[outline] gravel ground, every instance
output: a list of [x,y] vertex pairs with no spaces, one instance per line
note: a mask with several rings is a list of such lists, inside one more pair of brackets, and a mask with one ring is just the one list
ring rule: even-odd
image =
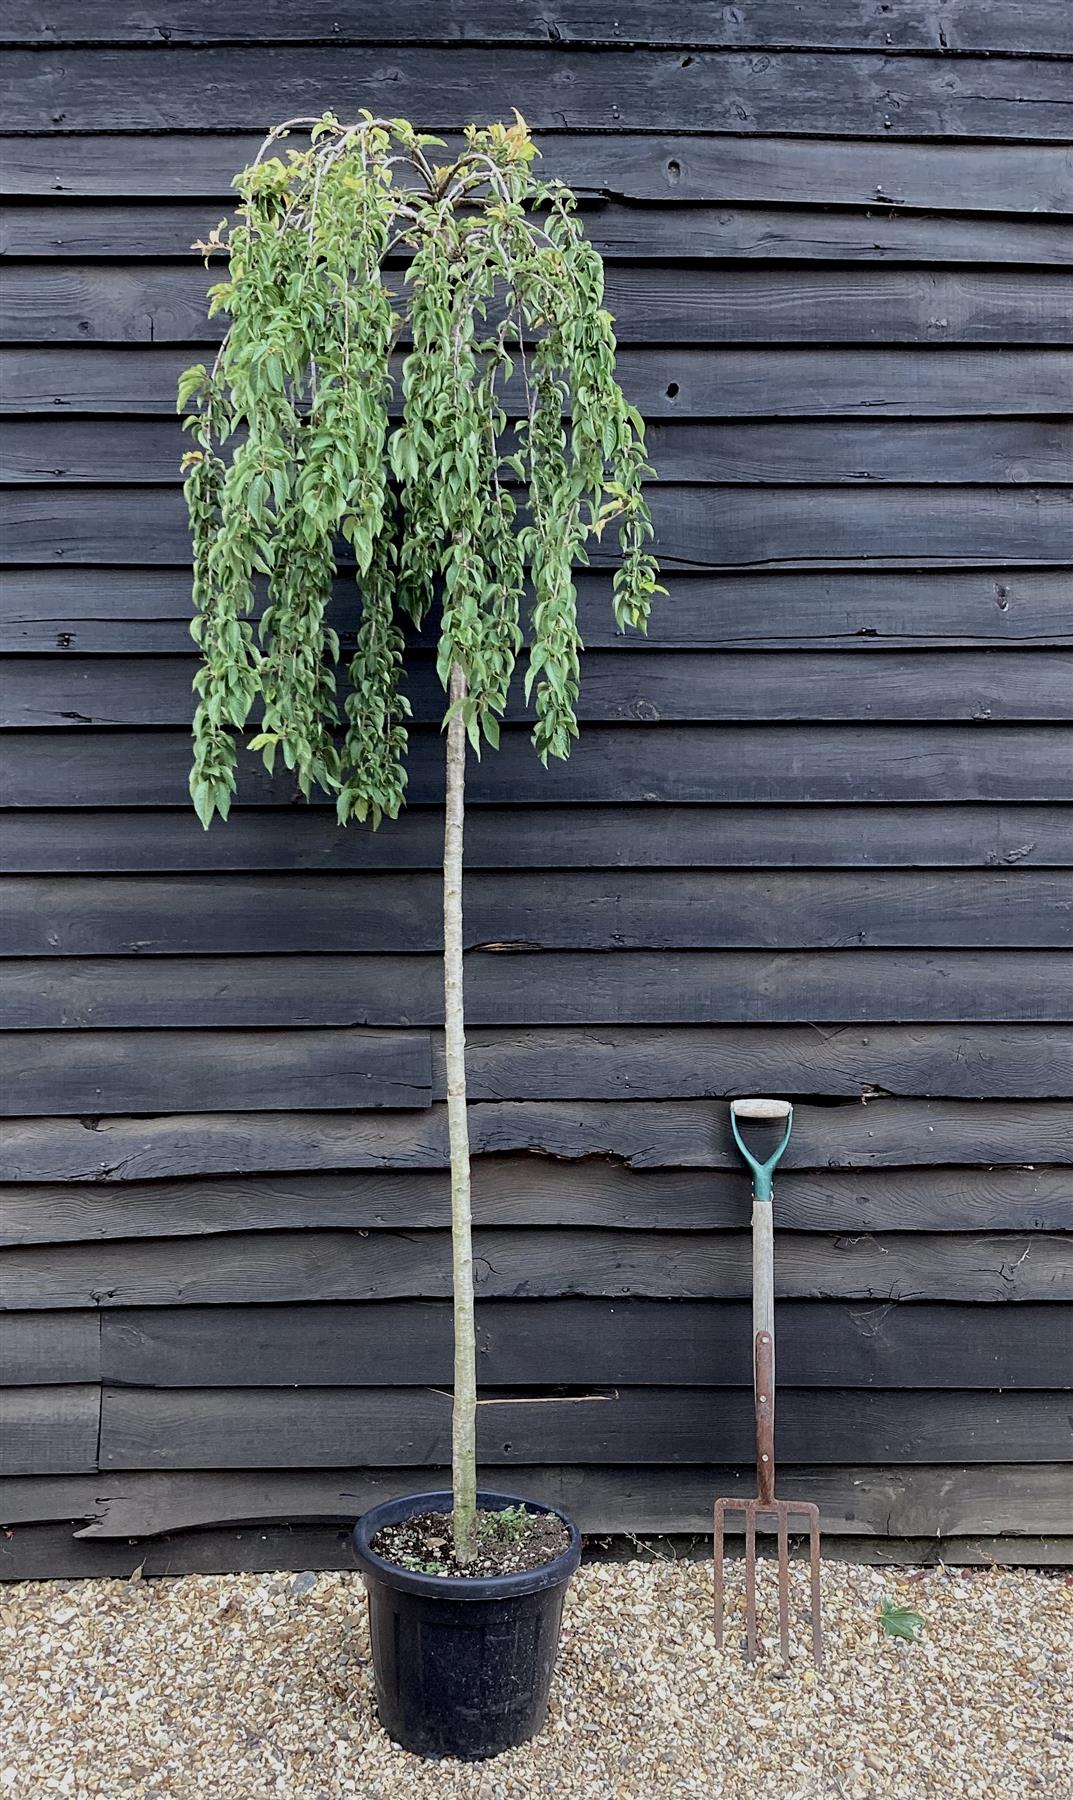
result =
[[[1073,1579],[1011,1571],[886,1571],[834,1563],[823,1568],[828,1667],[818,1676],[803,1653],[786,1672],[774,1656],[748,1670],[736,1649],[717,1654],[711,1636],[709,1570],[704,1564],[635,1562],[584,1566],[570,1589],[549,1725],[535,1743],[482,1765],[424,1764],[394,1748],[374,1720],[362,1589],[356,1576],[336,1574],[217,1576],[148,1581],[93,1580],[0,1587],[0,1798],[34,1800],[52,1795],[217,1800],[596,1800],[662,1800],[663,1796],[704,1796],[706,1800],[1014,1800],[1042,1794],[1067,1800],[1073,1791]],[[926,1633],[917,1644],[886,1638],[878,1628],[877,1607],[886,1596],[923,1614]],[[803,1572],[795,1568],[795,1597],[805,1602]]]

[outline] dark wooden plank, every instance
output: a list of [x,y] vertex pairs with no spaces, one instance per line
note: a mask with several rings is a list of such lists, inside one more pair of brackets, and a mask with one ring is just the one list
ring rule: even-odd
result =
[[[653,648],[870,650],[875,648],[1046,647],[1073,642],[1073,586],[1065,569],[910,571],[873,570],[707,575],[680,572],[668,574],[669,597],[656,608],[646,642]],[[189,575],[178,569],[41,569],[11,569],[0,590],[0,646],[24,654],[191,654]],[[578,571],[579,622],[588,648],[637,648],[637,637],[624,638],[615,631],[606,574]],[[328,617],[347,647],[352,642],[358,607],[352,575],[338,576]],[[585,690],[594,664],[587,659]]]
[[[511,99],[538,132],[548,126],[587,130],[703,131],[816,135],[1000,138],[1064,141],[1068,135],[1068,69],[1059,61],[945,56],[774,52],[760,57],[731,50],[683,57],[678,51],[576,50],[533,46],[512,52]],[[346,94],[352,107],[403,114],[431,127],[454,128],[503,113],[503,55],[492,48],[411,46],[373,56],[360,47],[307,48],[299,58],[289,47],[256,45],[228,68],[227,123],[231,129],[262,130],[268,94],[273,116],[321,115],[326,95]],[[157,49],[12,51],[8,56],[9,95],[4,123],[10,132],[213,129],[220,125],[219,57],[215,50],[169,48],[165,66]]]
[[[1020,268],[1015,273],[1001,268],[942,271],[927,268],[815,267],[781,270],[719,266],[676,269],[673,281],[647,267],[608,264],[606,294],[622,342],[822,343],[945,344],[1067,344],[1070,339],[1066,281],[1061,273]],[[79,341],[79,326],[88,314],[89,335],[143,342],[146,328],[127,318],[123,294],[110,289],[99,308],[91,269],[44,281],[59,315],[43,322],[29,294],[21,305],[19,281],[11,301],[12,337],[21,337],[24,316],[46,326],[29,334],[52,342],[68,334],[66,318],[72,315],[71,339]],[[170,333],[200,341],[209,335],[205,328],[185,330],[188,314],[179,293],[179,271],[166,270],[159,277],[161,339]],[[145,297],[156,326],[158,286],[150,276]]]
[[[25,1313],[0,1313],[0,1366],[6,1386],[41,1388],[55,1384],[68,1385],[99,1382],[101,1374],[101,1315],[91,1312],[60,1313],[51,1311],[43,1314]],[[7,1221],[6,1192],[3,1203],[3,1219]]]
[[[71,1523],[22,1526],[0,1539],[0,1581],[34,1581],[92,1577],[133,1578],[175,1577],[184,1574],[326,1570],[354,1572],[350,1525],[356,1508],[348,1514],[348,1526],[278,1526],[265,1524],[249,1529],[198,1530],[135,1543],[85,1540],[81,1533],[72,1534]],[[883,1566],[936,1564],[985,1568],[1016,1566],[1055,1568],[1073,1562],[1073,1538],[1052,1536],[931,1537],[910,1538],[859,1537],[831,1538],[825,1549],[825,1559]],[[387,1486],[359,1490],[369,1495],[368,1503],[397,1494],[406,1484],[396,1476]],[[689,1555],[692,1540],[669,1537],[661,1554]],[[621,1554],[637,1555],[635,1530],[619,1546],[613,1537],[606,1541]],[[726,1472],[712,1470],[707,1492],[735,1486],[722,1478]],[[683,1471],[674,1471],[678,1483]]]
[[[548,127],[541,136],[543,166],[584,195],[693,204],[706,201],[803,205],[908,207],[957,212],[1063,213],[1073,210],[1073,161],[1067,143],[965,142],[954,136],[915,142],[887,134],[885,140],[763,135],[720,136],[598,133],[580,137]],[[181,155],[174,136],[53,137],[50,141],[14,137],[4,149],[6,191],[27,195],[194,196],[232,201],[231,176],[257,153],[258,137],[237,134],[219,138],[181,138]]]
[[[775,206],[649,205],[613,202],[586,206],[583,215],[587,235],[608,262],[645,262],[658,258],[692,262],[714,260],[906,263],[1067,266],[1073,261],[1073,244],[1064,221],[992,214],[918,213],[887,206],[819,211]],[[207,222],[205,202],[107,203],[93,206],[55,202],[48,206],[9,204],[0,217],[0,256],[39,260],[187,259],[192,243],[204,236]],[[950,195],[942,204],[960,204],[960,196]]]
[[848,485],[897,483],[938,485],[1066,483],[1073,458],[1073,421],[1030,417],[983,421],[829,421],[771,420],[760,423],[653,423],[647,434],[648,451],[662,481],[767,484],[839,483]]
[[[442,1227],[449,1214],[449,1182],[444,1170],[352,1169],[346,1171],[113,1183],[109,1181],[7,1185],[0,1241],[3,1246],[212,1235],[254,1231],[334,1229],[408,1231]],[[779,1178],[779,1220],[784,1230],[856,1233],[872,1231],[1073,1230],[1073,1200],[1067,1171],[1058,1168],[939,1168],[790,1170]],[[740,1170],[635,1170],[593,1160],[582,1172],[540,1158],[502,1155],[474,1159],[473,1216],[481,1227],[578,1226],[631,1230],[738,1229],[746,1218],[747,1196]]]
[[[902,1567],[909,1580],[917,1568],[956,1568],[988,1571],[1032,1568],[1049,1574],[1073,1564],[1073,1536],[1007,1536],[937,1537],[835,1537],[824,1551],[824,1560],[887,1569]],[[644,1547],[653,1555],[708,1563],[712,1549],[707,1535],[677,1534],[650,1538]],[[599,1547],[592,1559],[626,1563],[636,1556],[636,1545],[629,1533],[606,1539],[606,1551]],[[803,1539],[791,1548],[791,1558],[800,1561],[805,1555]],[[744,1480],[735,1485],[744,1498],[748,1490]],[[739,1562],[743,1551],[739,1545],[737,1552]],[[774,1547],[769,1545],[766,1555],[771,1555]]]
[[[444,1461],[450,1442],[450,1395],[420,1390],[163,1390],[103,1389],[101,1469],[259,1467],[270,1459],[283,1468],[322,1466],[337,1462],[340,1443],[362,1449],[364,1460],[385,1465]],[[1064,1395],[935,1393],[928,1396],[890,1392],[783,1389],[780,1401],[780,1449],[783,1461],[933,1463],[939,1458],[967,1463],[1033,1460],[1067,1462],[1073,1457]],[[728,1462],[746,1462],[754,1432],[751,1391],[643,1390],[624,1388],[586,1397],[487,1400],[478,1408],[478,1454],[488,1465],[506,1468],[514,1461],[694,1463],[719,1443]]]
[[[578,708],[579,721],[588,722],[867,720],[1069,720],[1073,715],[1073,651],[1016,650],[954,651],[876,649],[866,658],[819,652],[721,651],[717,660],[708,653],[662,651],[648,646],[587,654]],[[6,666],[0,708],[0,728],[74,728],[88,726],[186,726],[193,712],[192,685],[199,664],[195,657],[56,657],[19,656]],[[416,722],[439,724],[447,701],[430,655],[419,651],[410,657],[405,686]],[[504,716],[515,723],[532,719],[533,707],[525,702],[520,668]]]
[[[90,1517],[72,1543],[107,1551],[109,1538],[135,1538],[222,1522],[296,1520],[349,1522],[367,1508],[398,1493],[406,1479],[394,1470],[339,1469],[310,1471],[135,1472],[66,1480],[14,1479],[0,1486],[0,1516],[11,1522]],[[1068,1465],[1059,1463],[954,1466],[783,1466],[787,1489],[814,1496],[822,1511],[826,1555],[833,1537],[933,1531],[941,1546],[954,1533],[1062,1533],[1068,1523]],[[619,1466],[610,1468],[546,1465],[511,1469],[517,1489],[565,1508],[589,1533],[707,1531],[713,1493],[747,1492],[751,1468]]]
[[[849,1168],[902,1167],[909,1156],[914,1165],[1073,1162],[1073,1107],[1063,1102],[989,1104],[878,1099],[867,1104],[799,1106],[793,1138],[784,1168]],[[607,1155],[640,1167],[739,1167],[726,1109],[702,1101],[646,1105],[629,1102],[587,1103],[569,1107],[552,1103],[476,1104],[470,1110],[475,1154],[540,1151],[565,1159]],[[372,1146],[379,1135],[386,1149],[393,1134],[410,1148],[409,1167],[444,1167],[446,1113],[437,1106],[415,1118],[400,1116],[393,1126],[389,1117],[354,1115],[351,1123],[315,1119],[314,1130],[355,1150],[366,1130]],[[258,1157],[271,1154],[276,1117],[269,1115],[257,1126]],[[118,1119],[101,1132],[102,1148],[126,1129]],[[145,1122],[151,1143],[154,1122],[179,1131],[182,1120]],[[291,1114],[292,1131],[298,1140],[304,1115]],[[140,1172],[132,1165],[124,1171],[132,1177]],[[226,1117],[219,1136],[227,1136]],[[381,1160],[372,1154],[365,1166]]]
[[180,479],[176,451],[181,430],[179,421],[125,419],[121,422],[56,419],[22,419],[8,426],[0,473],[4,481],[37,484],[56,482],[73,483],[98,479],[158,483]]
[[[857,947],[1057,947],[1070,942],[1073,896],[1066,874],[1020,869],[981,874],[904,872],[788,874],[641,872],[610,879],[581,871],[546,877],[535,890],[528,875],[503,872],[469,877],[465,942],[470,949],[836,948],[848,942]],[[0,878],[0,951],[9,956],[192,954],[431,951],[439,948],[435,876],[327,874],[278,878],[236,876],[223,886],[214,878]],[[310,1047],[313,1059],[299,1080],[317,1081],[321,1068],[344,1057],[355,1088],[349,1104],[417,1105],[429,1082],[424,1040],[360,1037]],[[29,1095],[36,1072],[27,1071],[19,1094]],[[17,1057],[33,1054],[16,1038],[11,1048]],[[345,1104],[345,1092],[336,1090],[329,1104]]]
[[[979,344],[1064,345],[1069,343],[1068,284],[1063,273],[1033,269],[826,268],[757,270],[727,266],[680,268],[668,282],[661,266],[608,266],[605,293],[622,343],[738,343]],[[213,278],[193,254],[188,266],[42,262],[12,265],[5,279],[0,329],[8,343],[214,344],[223,335],[223,319],[208,320],[206,292]]]
[[[333,1521],[349,1526],[357,1515],[408,1485],[398,1470],[320,1469],[304,1471],[137,1471],[88,1476],[10,1477],[0,1480],[0,1517],[8,1527],[62,1520],[71,1529],[88,1519],[65,1544],[81,1551],[114,1549],[107,1539],[137,1539],[220,1522]],[[826,1557],[837,1556],[840,1538],[853,1560],[865,1560],[861,1548],[879,1533],[932,1531],[942,1549],[953,1533],[981,1530],[1014,1534],[1001,1561],[1017,1561],[1012,1546],[1029,1555],[1032,1532],[1060,1532],[1068,1522],[1068,1468],[1063,1464],[953,1467],[784,1466],[788,1487],[814,1496],[821,1508]],[[513,1466],[512,1486],[564,1508],[590,1533],[704,1531],[712,1493],[748,1493],[754,1471],[743,1467],[596,1466]],[[168,1546],[149,1543],[139,1548],[148,1572],[168,1572],[158,1559]],[[501,1471],[481,1471],[482,1486],[494,1489],[502,1482]],[[885,1558],[890,1559],[899,1540],[881,1537]],[[611,1546],[587,1545],[590,1557]],[[204,1547],[215,1540],[203,1531],[198,1540]],[[0,1579],[10,1578],[10,1568],[0,1563]],[[431,1470],[427,1481],[434,1484],[442,1471]],[[0,1550],[12,1555],[10,1539]]]
[[[452,1336],[448,1302],[381,1302],[346,1305],[106,1310],[101,1315],[103,1381],[109,1384],[146,1388],[195,1387],[451,1386]],[[953,1303],[875,1306],[780,1300],[777,1315],[780,1380],[794,1387],[974,1389],[1073,1388],[1073,1336],[1066,1307],[1028,1303],[1005,1309],[999,1331],[987,1307]],[[749,1386],[749,1303],[566,1299],[538,1301],[485,1301],[480,1308],[478,1380],[482,1388],[597,1385]]]
[[[550,807],[476,809],[466,822],[467,869],[587,867],[937,867],[1068,866],[1073,859],[1073,814],[1061,807],[1011,805],[997,806],[646,807],[625,805],[587,806],[581,828],[575,810]],[[442,860],[442,821],[435,809],[410,805],[388,831],[338,830],[333,810],[314,806],[295,813],[241,808],[222,830],[205,833],[190,811],[10,812],[4,822],[6,868],[13,873],[307,869],[431,869]]]
[[[822,482],[851,485],[895,483],[1024,485],[1067,481],[1073,454],[1073,420],[1025,418],[913,421],[878,420],[845,422],[769,420],[762,423],[654,422],[646,435],[650,456],[663,480],[780,485]],[[187,445],[178,420],[65,420],[21,419],[5,431],[0,476],[5,483],[45,486],[113,482],[137,485],[180,484],[180,458]]]
[[[415,1230],[442,1226],[449,1210],[446,1174],[387,1170],[331,1175],[141,1182],[133,1186],[86,1182],[8,1186],[1,1242],[4,1246],[227,1234],[235,1231],[330,1228]],[[779,1216],[784,1229],[855,1233],[898,1230],[1065,1230],[1073,1228],[1068,1177],[1060,1168],[972,1169],[950,1167],[931,1170],[789,1172],[780,1179]],[[743,1220],[743,1189],[738,1172],[626,1171],[612,1165],[587,1169],[580,1187],[575,1173],[501,1156],[474,1163],[474,1217],[481,1226],[589,1226],[631,1230],[736,1228]]]
[[[589,655],[577,714],[582,721],[698,721],[736,719],[758,722],[814,718],[831,720],[1068,719],[1073,711],[1073,660],[1069,654],[1028,651],[878,651],[863,662],[835,654],[721,652],[717,665],[705,654],[661,652],[639,647]],[[191,714],[196,657],[140,658],[129,656],[87,658],[21,657],[7,668],[0,727],[57,727],[95,725],[185,726]],[[439,723],[447,701],[430,657],[418,651],[410,661],[406,688],[417,722]],[[522,723],[533,714],[522,695],[520,672],[504,716]]]
[[[467,1062],[470,1100],[727,1098],[741,1091],[776,1091],[799,1096],[870,1099],[883,1095],[968,1099],[1061,1098],[1073,1096],[1073,1041],[1068,1027],[963,1025],[820,1030],[813,1027],[687,1027],[674,1029],[472,1030],[467,1039]],[[3,1063],[11,1072],[4,1110],[12,1115],[33,1115],[47,1102],[51,1114],[150,1111],[163,1100],[178,1109],[184,1095],[198,1090],[199,1105],[184,1110],[240,1110],[226,1101],[243,1098],[241,1110],[348,1109],[357,1097],[351,1065],[366,1036],[346,1031],[236,1032],[174,1031],[0,1033]],[[442,1048],[436,1043],[432,1092],[445,1095]],[[694,1195],[675,1193],[674,1212],[692,1209]],[[253,1072],[234,1078],[232,1067],[245,1059]],[[156,1230],[183,1230],[180,1223],[157,1222]],[[702,1218],[710,1218],[711,1193],[706,1194]],[[422,1053],[420,1074],[427,1083],[427,1057]],[[347,1206],[360,1196],[343,1189]],[[336,1203],[313,1191],[321,1205]]]
[[[451,1285],[450,1233],[443,1231],[379,1232],[236,1233],[221,1237],[15,1248],[0,1252],[4,1307],[13,1310],[103,1306],[116,1307],[449,1297]],[[889,1301],[954,1300],[976,1303],[1073,1300],[1073,1261],[1067,1236],[1005,1232],[993,1235],[917,1233],[832,1237],[817,1233],[782,1234],[776,1259],[776,1293],[783,1298]],[[752,1293],[749,1233],[713,1233],[478,1228],[473,1241],[478,1300],[588,1295],[680,1299],[744,1299]]]
[[[543,166],[580,192],[613,198],[695,204],[704,201],[932,209],[957,212],[1062,213],[1073,211],[1073,158],[1067,144],[961,142],[956,137],[926,141],[764,136],[682,136],[593,134],[581,137],[550,130],[542,136]],[[63,136],[44,141],[14,137],[4,149],[5,177],[13,193],[216,197],[232,201],[231,174],[251,160],[259,144],[253,137],[183,138],[181,156],[172,137],[95,137],[83,140]]]
[[[474,1029],[467,1036],[467,1069],[471,1099],[670,1098],[698,1095],[724,1098],[749,1091],[839,1097],[896,1096],[977,1099],[1047,1098],[1073,1095],[1073,1041],[1068,1028],[1032,1026],[897,1026],[819,1030],[814,1026],[732,1028],[708,1027],[636,1031],[619,1029],[502,1031]],[[437,1080],[442,1086],[441,1051],[436,1045]]]
[[0,1535],[0,1543],[8,1528],[15,1525],[63,1521],[72,1526],[81,1518],[94,1518],[103,1508],[97,1508],[96,1490],[101,1484],[96,1474],[76,1476],[25,1476],[0,1478],[0,1524],[5,1530]]
[[[863,418],[1034,415],[1067,411],[1073,356],[1061,349],[887,348],[878,344],[868,348],[711,348],[622,346],[618,367],[624,387],[646,418],[855,416]],[[181,359],[197,360],[199,349],[145,349],[131,345],[72,347],[27,344],[0,352],[0,410],[8,414],[48,413],[167,417],[174,428],[176,370]],[[513,406],[518,387],[504,391],[506,404]]]
[[[654,548],[669,572],[677,568],[770,568],[783,564],[818,567],[883,564],[912,568],[940,564],[976,566],[988,563],[1061,564],[1068,555],[1073,535],[1073,487],[966,487],[949,489],[920,487],[738,487],[711,485],[700,490],[668,483],[653,491]],[[594,550],[592,563],[608,565],[614,560],[611,549]],[[912,552],[899,532],[913,535]]]
[[831,7],[818,11],[801,0],[766,0],[762,8],[713,10],[701,0],[688,0],[668,14],[644,0],[616,4],[612,15],[589,0],[559,0],[552,26],[538,5],[522,0],[421,0],[392,19],[360,8],[329,24],[322,7],[309,0],[235,0],[224,16],[197,4],[171,4],[165,32],[155,8],[130,2],[104,11],[70,0],[19,0],[8,9],[0,41],[25,46],[96,45],[262,45],[266,43],[333,44],[532,44],[552,39],[563,44],[708,48],[804,48],[1073,53],[1073,35],[1057,0],[1020,0],[1020,5],[995,7],[984,0],[944,0],[940,13],[932,0],[902,0],[880,7]]
[[[1073,156],[1065,144],[842,139],[838,138],[661,136],[602,133],[571,134],[558,129],[541,134],[542,171],[564,180],[580,194],[644,201],[791,204],[1047,214],[1073,212]],[[234,204],[231,176],[254,159],[262,134],[215,131],[205,134],[71,134],[0,138],[0,192],[19,197],[168,198]]]
[[[803,953],[734,952],[472,953],[467,964],[467,1018],[472,1026],[642,1024],[815,1024],[943,1022],[1068,1022],[1073,1016],[1065,954],[1034,951],[883,951]],[[5,969],[5,1026],[10,1029],[289,1027],[435,1025],[442,1023],[442,966],[439,957],[287,957],[23,960]]]
[[[1065,871],[1018,869],[1001,871],[750,872],[710,871],[550,872],[535,885],[529,872],[470,873],[467,881],[464,943],[471,950],[793,949],[923,947],[1059,947],[1073,944],[1073,884]],[[63,877],[0,877],[0,955],[15,957],[435,952],[442,945],[441,879],[432,874],[339,874],[271,876]],[[336,1084],[326,1104],[417,1105],[427,1085],[427,1047],[410,1036],[311,1047],[311,1060],[293,1079],[316,1083],[326,1061],[344,1061],[356,1088],[350,1100]],[[13,1060],[31,1057],[8,1110],[52,1079],[16,1038]],[[250,1099],[257,1084],[252,1061],[238,1078],[238,1092]],[[263,1072],[268,1084],[290,1078],[269,1064]],[[93,1071],[89,1063],[71,1071],[76,1085]]]
[[[523,729],[505,727],[499,752],[471,765],[466,787],[468,804],[706,802],[765,804],[853,802],[1064,802],[1070,798],[1068,731],[1053,725],[987,725],[684,725],[590,726],[568,762],[542,768]],[[0,739],[0,804],[12,808],[188,805],[189,739],[188,732],[85,731],[5,732]],[[428,804],[443,796],[442,747],[439,734],[420,727],[410,734],[408,801]],[[284,771],[268,778],[258,756],[241,756],[238,805],[274,803],[293,810],[299,798]]]
[[[152,1118],[37,1119],[0,1127],[6,1181],[146,1181],[195,1175],[378,1168],[441,1169],[448,1165],[445,1108],[438,1106],[416,1115],[291,1113],[260,1115],[253,1124],[243,1115],[174,1115]],[[976,1103],[877,1099],[869,1103],[799,1105],[784,1168],[868,1169],[947,1165],[1069,1165],[1073,1158],[1070,1105],[1060,1102]],[[474,1155],[538,1154],[567,1162],[601,1156],[638,1168],[741,1168],[724,1106],[682,1101],[646,1105],[638,1102],[473,1104],[469,1111]]]
[[148,1577],[172,1577],[186,1573],[326,1569],[353,1570],[353,1552],[349,1531],[334,1527],[259,1526],[251,1530],[198,1531],[144,1543],[83,1543],[74,1531],[78,1517],[63,1523],[18,1526],[0,1534],[0,1581],[49,1581],[68,1578],[113,1577],[126,1581]]
[[0,1476],[39,1475],[78,1473],[96,1469],[101,1390],[97,1385],[80,1384],[33,1387],[0,1387]]
[[[1060,564],[1068,557],[1073,523],[1073,489],[1062,487],[812,487],[688,486],[667,484],[653,488],[651,500],[656,552],[669,570],[885,564],[889,566]],[[169,487],[74,489],[60,496],[45,489],[18,487],[0,491],[4,563],[68,564],[186,565],[190,554],[189,528],[181,495]],[[593,549],[593,564],[610,563],[614,552]]]
[[427,1033],[337,1031],[291,1032],[265,1039],[261,1033],[162,1033],[66,1035],[60,1041],[45,1034],[0,1034],[0,1115],[15,1116],[47,1112],[153,1111],[165,1104],[184,1111],[272,1111],[290,1108],[422,1108],[431,1102],[431,1065]]

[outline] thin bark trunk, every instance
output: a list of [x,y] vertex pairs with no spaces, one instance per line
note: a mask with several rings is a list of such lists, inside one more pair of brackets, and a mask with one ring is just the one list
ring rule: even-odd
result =
[[[450,1158],[453,1279],[454,1370],[452,1437],[453,1537],[455,1556],[460,1563],[472,1560],[476,1547],[476,1364],[471,1215],[471,1191],[465,1053],[462,881],[466,729],[459,712],[454,712],[447,726],[444,862],[444,958],[445,1050]],[[464,672],[455,664],[450,675],[450,700],[454,706],[467,695]]]

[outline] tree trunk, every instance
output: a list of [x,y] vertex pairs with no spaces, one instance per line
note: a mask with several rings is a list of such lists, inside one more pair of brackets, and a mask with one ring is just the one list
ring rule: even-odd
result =
[[[476,1350],[473,1283],[470,1158],[467,1109],[463,975],[463,922],[462,899],[464,796],[467,736],[462,716],[456,710],[447,725],[444,863],[444,958],[445,1050],[450,1161],[453,1282],[454,1370],[452,1435],[453,1533],[455,1555],[460,1564],[472,1560],[476,1547]],[[455,664],[450,675],[450,700],[453,707],[465,697],[467,689],[463,671]]]

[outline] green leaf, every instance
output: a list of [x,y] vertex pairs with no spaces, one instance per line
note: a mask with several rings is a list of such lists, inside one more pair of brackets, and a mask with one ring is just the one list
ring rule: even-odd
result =
[[881,1625],[885,1635],[914,1642],[921,1637],[924,1627],[924,1618],[911,1608],[899,1606],[889,1600],[884,1600],[878,1609]]
[[215,800],[212,787],[206,782],[199,780],[191,780],[191,795],[196,814],[204,829],[208,829],[215,811]]

